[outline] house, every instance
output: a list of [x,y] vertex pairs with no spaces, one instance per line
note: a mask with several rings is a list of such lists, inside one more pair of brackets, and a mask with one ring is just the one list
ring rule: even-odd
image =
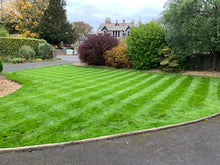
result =
[[124,19],[122,23],[118,23],[118,21],[117,19],[115,23],[111,23],[111,18],[106,18],[105,21],[105,23],[103,23],[99,26],[97,30],[97,34],[105,35],[107,35],[105,34],[110,35],[118,39],[125,39],[125,37],[130,35],[130,31],[131,27],[135,26],[134,25],[134,20],[131,21],[133,22],[127,23],[126,23]]

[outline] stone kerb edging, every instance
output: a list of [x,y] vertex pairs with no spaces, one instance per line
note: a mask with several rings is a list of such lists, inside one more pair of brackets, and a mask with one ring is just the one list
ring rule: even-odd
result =
[[211,116],[196,120],[173,125],[161,127],[149,129],[137,131],[125,133],[117,134],[116,135],[104,136],[101,137],[88,139],[75,141],[58,143],[47,144],[30,146],[13,148],[6,148],[0,149],[0,155],[1,153],[14,152],[22,152],[26,151],[30,152],[35,150],[39,150],[51,148],[56,147],[63,147],[73,145],[88,143],[93,142],[107,140],[115,139],[125,137],[147,133],[156,132],[173,128],[175,128],[190,125],[204,121],[220,116],[220,113],[218,113]]

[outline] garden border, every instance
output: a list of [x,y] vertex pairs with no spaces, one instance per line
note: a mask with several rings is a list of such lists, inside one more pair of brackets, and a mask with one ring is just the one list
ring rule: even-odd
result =
[[112,135],[99,137],[98,138],[94,138],[82,140],[73,141],[67,142],[55,143],[39,145],[27,146],[23,147],[9,148],[4,148],[0,149],[0,155],[1,153],[14,152],[23,152],[28,151],[26,152],[31,152],[35,150],[39,150],[51,148],[56,147],[65,147],[65,146],[81,144],[94,142],[99,141],[116,139],[120,138],[125,137],[147,133],[156,132],[160,131],[174,128],[181,127],[198,123],[212,119],[216,117],[220,116],[220,113],[218,113],[207,117],[187,122],[161,127],[149,129],[124,133]]

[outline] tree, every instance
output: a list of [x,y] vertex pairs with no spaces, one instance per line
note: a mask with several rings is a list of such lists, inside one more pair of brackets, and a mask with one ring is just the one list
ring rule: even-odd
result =
[[73,22],[72,24],[73,28],[76,33],[77,34],[81,34],[79,33],[84,34],[85,37],[87,37],[92,34],[93,27],[86,23],[82,22]]
[[150,69],[155,68],[159,66],[160,58],[159,52],[161,50],[165,43],[164,36],[164,30],[161,24],[155,22],[151,22],[146,24],[140,24],[139,26],[131,28],[131,35],[127,37],[128,51],[131,62],[133,67],[137,69]]
[[44,12],[44,16],[42,18],[39,26],[40,34],[40,38],[42,38],[46,40],[48,42],[52,44],[60,44],[62,40],[65,43],[72,43],[75,41],[76,37],[74,30],[72,28],[71,24],[67,21],[66,12],[65,8],[66,4],[65,0],[50,0],[49,3],[48,9]]
[[11,32],[15,32],[15,31],[19,32],[22,36],[26,37],[30,37],[37,38],[39,35],[38,26],[42,16],[48,5],[48,0],[10,0],[6,1],[2,1],[4,2],[3,7],[3,22]]
[[169,0],[166,6],[166,10],[164,12],[164,24],[166,31],[166,40],[169,46],[175,50],[176,54],[185,59],[195,57],[196,59],[199,55],[206,54],[212,55],[213,59],[212,66],[212,70],[217,70],[217,66],[219,65],[220,57],[220,0]]

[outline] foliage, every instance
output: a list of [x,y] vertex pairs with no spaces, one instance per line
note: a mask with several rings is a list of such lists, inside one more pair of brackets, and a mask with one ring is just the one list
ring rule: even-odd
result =
[[49,59],[53,58],[53,48],[50,44],[46,43],[41,43],[43,44],[39,44],[38,49],[38,54],[39,58],[45,59]]
[[8,37],[9,35],[8,31],[6,30],[4,26],[0,25],[0,37]]
[[152,22],[145,24],[140,24],[139,26],[131,28],[131,35],[127,37],[128,51],[131,62],[134,68],[139,69],[150,69],[155,68],[159,66],[160,57],[159,56],[159,52],[162,47],[165,43],[164,38],[164,30],[162,26],[158,23],[154,22]]
[[15,53],[17,55],[19,51],[20,48],[24,45],[28,45],[32,47],[35,52],[38,52],[38,45],[41,43],[46,43],[46,41],[44,40],[35,39],[27,38],[11,37],[3,37],[5,38],[0,38],[0,56],[3,57],[14,57]]
[[125,44],[120,44],[119,46],[115,47],[114,47],[108,51],[106,51],[104,58],[105,56],[105,62],[107,66],[119,68],[130,68],[132,67],[128,54],[127,49],[127,45]]
[[220,60],[220,15],[220,0],[211,0],[207,1],[195,0],[181,0],[183,1],[175,0],[169,0],[166,6],[166,9],[164,13],[164,23],[166,30],[166,40],[169,46],[173,48],[177,54],[177,55],[181,56],[186,59],[189,58],[193,58],[202,54],[213,55],[213,60],[212,69],[215,71]]
[[160,64],[165,71],[173,71],[177,70],[178,65],[179,66],[178,62],[177,57],[174,52],[173,50],[168,47],[164,47],[162,50],[161,54],[162,56],[162,62],[161,60]]
[[[72,26],[76,34],[78,34],[78,37],[79,37],[79,34],[84,34],[85,37],[87,37],[92,34],[93,27],[86,23],[82,22],[74,22],[73,21]],[[79,41],[79,38],[76,38],[78,39]]]
[[21,58],[25,59],[26,60],[31,60],[35,58],[35,54],[36,54],[32,47],[28,45],[24,45],[20,47],[22,48],[19,49],[19,53],[18,57]]
[[72,43],[75,41],[76,37],[76,35],[73,29],[72,30],[72,25],[67,21],[66,12],[64,8],[66,5],[66,4],[65,0],[50,0],[49,3],[49,5],[42,18],[39,26],[40,34],[40,38],[41,38],[45,39],[48,43],[53,44],[59,45],[61,42],[61,41],[65,43]]
[[84,62],[93,65],[105,65],[104,53],[108,50],[109,50],[115,46],[119,45],[118,44],[118,40],[108,35],[92,35],[79,46],[79,57],[83,63]]
[[14,30],[14,31],[18,31],[23,37],[30,37],[35,38],[39,37],[39,33],[38,28],[41,18],[43,15],[48,5],[48,0],[18,0],[6,0],[8,1],[3,1],[3,10],[2,12],[4,13],[3,22],[8,26],[13,26]]
[[2,72],[3,68],[3,64],[1,58],[0,59],[0,74]]
[[16,57],[18,58],[12,58],[8,61],[11,63],[17,64],[22,63],[23,63],[27,60],[24,58]]

